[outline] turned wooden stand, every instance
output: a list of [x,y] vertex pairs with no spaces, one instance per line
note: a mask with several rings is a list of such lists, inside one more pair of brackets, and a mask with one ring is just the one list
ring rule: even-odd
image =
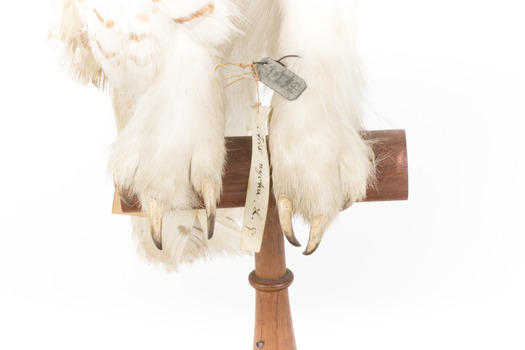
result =
[[256,305],[255,320],[254,349],[296,349],[288,292],[288,288],[293,281],[295,275],[286,267],[283,235],[280,226],[278,214],[273,195],[270,200],[262,245],[260,253],[255,254],[255,269],[249,276],[249,282],[256,291]]
[[[293,281],[293,273],[286,267],[283,235],[280,226],[274,199],[271,195],[262,246],[260,253],[255,254],[255,270],[249,275],[249,281],[256,291],[255,331],[253,349],[274,350],[296,350],[288,292],[288,288]],[[363,134],[365,139],[378,140],[373,146],[376,157],[379,161],[377,167],[377,182],[375,187],[368,190],[365,201],[379,201],[406,200],[408,196],[408,174],[405,132],[401,130],[388,130],[384,131],[371,131]],[[243,207],[245,201],[251,157],[251,137],[233,137],[227,139],[228,159],[223,180],[223,192],[219,208]],[[132,215],[137,215],[142,210],[138,207],[131,207],[116,198],[114,202],[114,212]]]

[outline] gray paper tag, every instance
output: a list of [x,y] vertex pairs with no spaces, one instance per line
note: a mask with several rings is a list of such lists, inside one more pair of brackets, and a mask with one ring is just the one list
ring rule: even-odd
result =
[[290,101],[297,99],[307,87],[306,82],[301,78],[285,67],[281,64],[270,58],[263,58],[263,59],[255,63],[258,71],[258,75],[261,82]]

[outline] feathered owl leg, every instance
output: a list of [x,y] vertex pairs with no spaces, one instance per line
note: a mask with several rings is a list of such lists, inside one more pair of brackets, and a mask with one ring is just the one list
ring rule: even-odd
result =
[[298,100],[288,101],[275,93],[272,103],[274,111],[270,124],[270,146],[274,191],[284,232],[292,244],[297,245],[291,223],[291,214],[298,213],[311,224],[310,239],[304,254],[311,254],[318,246],[326,229],[340,210],[365,196],[367,184],[374,174],[373,154],[370,147],[361,137],[360,109],[362,81],[359,59],[356,52],[354,34],[354,7],[352,1],[342,0],[314,1],[281,0],[282,25],[275,57],[293,54],[301,57],[282,60],[287,67],[306,80],[308,87]]
[[176,53],[170,56],[166,66],[149,89],[137,101],[131,119],[119,134],[113,148],[109,163],[109,169],[113,174],[118,187],[128,189],[136,195],[143,208],[147,210],[150,219],[153,237],[157,245],[161,247],[161,236],[162,214],[168,211],[179,209],[186,209],[199,202],[199,197],[203,199],[208,213],[208,236],[212,236],[216,202],[221,191],[222,172],[225,154],[222,86],[214,70],[216,62],[213,56],[200,44],[186,38],[177,38],[184,41],[181,45],[185,49],[184,54]]
[[[238,226],[231,218],[238,215],[229,211],[219,210],[215,224],[215,204],[221,190],[221,176],[224,157],[224,128],[222,86],[214,69],[226,51],[233,36],[241,34],[236,25],[246,23],[237,6],[245,1],[229,0],[100,1],[58,0],[57,22],[49,36],[58,40],[64,50],[63,63],[80,83],[92,83],[111,92],[119,134],[111,153],[109,167],[121,198],[132,204],[138,201],[150,219],[134,218],[134,235],[138,242],[139,250],[152,261],[161,262],[170,269],[176,269],[179,263],[188,262],[217,253],[236,254],[239,245]],[[170,211],[181,208],[188,208],[200,200],[204,201],[207,209],[207,218],[199,211]],[[212,234],[215,226],[217,237],[209,242],[206,238]]]

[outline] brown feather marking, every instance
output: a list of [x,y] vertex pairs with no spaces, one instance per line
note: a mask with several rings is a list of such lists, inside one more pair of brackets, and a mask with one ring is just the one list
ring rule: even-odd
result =
[[106,52],[102,47],[99,41],[97,39],[96,43],[100,51],[104,56],[107,60],[108,59],[116,57],[116,53],[115,52],[111,53]]
[[129,61],[130,61],[136,65],[138,67],[144,67],[150,62],[150,58],[146,56],[140,58],[134,55],[130,55],[129,57]]
[[108,20],[106,21],[94,7],[93,10],[93,11],[96,15],[99,21],[107,28],[112,28],[115,24],[116,23],[112,20]]
[[143,13],[138,13],[135,17],[137,20],[145,22],[148,22],[150,17],[149,13],[141,12]]
[[183,24],[197,18],[207,15],[211,15],[215,10],[215,6],[213,2],[210,2],[210,3],[197,11],[192,13],[188,16],[186,17],[174,18],[173,21],[178,24]]
[[95,13],[98,18],[99,21],[103,24],[105,24],[105,20],[104,19],[100,14],[95,8],[93,8],[93,12]]
[[130,41],[134,41],[138,43],[144,39],[148,37],[149,36],[143,33],[142,34],[130,33],[129,35],[129,39]]
[[81,31],[80,36],[80,41],[83,48],[89,51],[91,48],[88,35],[86,32],[87,31]]
[[181,225],[180,225],[177,227],[180,233],[184,235],[187,235],[191,233],[191,229],[187,227],[185,227]]

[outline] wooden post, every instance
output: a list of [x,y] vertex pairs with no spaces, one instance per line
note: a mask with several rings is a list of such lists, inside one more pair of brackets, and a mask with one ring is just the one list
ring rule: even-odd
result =
[[[296,350],[288,293],[288,288],[293,280],[293,273],[286,268],[283,235],[281,229],[273,195],[271,194],[264,236],[260,253],[255,254],[255,269],[249,276],[250,283],[256,290],[255,331],[253,349],[274,350]],[[408,172],[405,130],[386,130],[384,131],[371,131],[363,133],[363,138],[374,140],[373,148],[377,161],[377,181],[374,187],[368,189],[365,201],[379,201],[406,200],[408,196]],[[231,137],[226,139],[228,157],[223,180],[223,193],[218,207],[223,208],[240,207],[244,206],[251,159],[251,137]],[[140,215],[141,210],[140,206],[128,206],[115,195],[114,213],[133,215]]]
[[260,253],[255,254],[255,269],[249,276],[249,282],[256,290],[255,327],[253,349],[274,350],[296,350],[296,346],[292,322],[291,311],[289,302],[288,289],[292,282],[294,277],[292,272],[286,268],[284,245],[284,240],[274,199],[272,195],[270,200],[262,245]]

